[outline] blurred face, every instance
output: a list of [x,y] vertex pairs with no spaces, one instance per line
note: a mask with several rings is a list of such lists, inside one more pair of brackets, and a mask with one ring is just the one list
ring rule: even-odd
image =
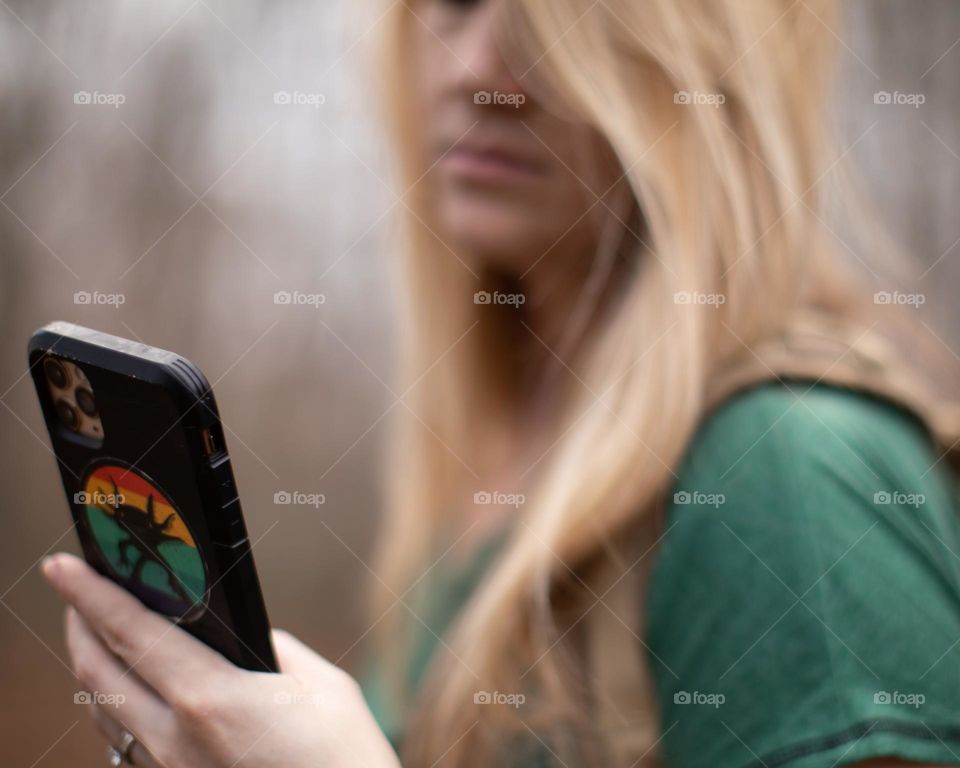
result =
[[582,260],[597,240],[596,215],[605,209],[596,200],[615,186],[622,173],[609,147],[595,131],[552,114],[525,89],[523,81],[534,78],[536,71],[511,73],[495,40],[496,4],[493,0],[424,0],[413,8],[417,15],[411,23],[416,60],[417,90],[425,134],[430,184],[441,238],[457,251],[478,262],[518,276],[540,263],[569,266],[570,259]]

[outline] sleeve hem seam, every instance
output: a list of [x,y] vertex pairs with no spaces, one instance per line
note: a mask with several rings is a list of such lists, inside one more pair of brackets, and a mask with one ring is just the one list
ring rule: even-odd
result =
[[924,722],[921,726],[909,721],[888,719],[884,720],[862,721],[840,731],[776,750],[748,764],[746,768],[753,768],[761,765],[770,768],[786,765],[794,760],[815,755],[865,738],[871,734],[894,734],[930,742],[941,742],[948,741],[960,743],[960,727],[951,725],[930,727]]

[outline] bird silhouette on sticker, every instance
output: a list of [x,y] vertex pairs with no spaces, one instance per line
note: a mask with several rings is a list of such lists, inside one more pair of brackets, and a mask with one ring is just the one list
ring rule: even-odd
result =
[[111,570],[116,580],[140,598],[146,605],[164,614],[179,617],[187,615],[202,605],[206,590],[206,578],[203,560],[194,537],[176,506],[154,483],[136,469],[108,461],[97,464],[86,472],[78,500],[84,508],[86,526],[96,547]]

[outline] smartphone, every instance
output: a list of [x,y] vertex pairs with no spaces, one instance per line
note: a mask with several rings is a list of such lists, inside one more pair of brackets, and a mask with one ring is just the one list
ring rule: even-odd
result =
[[166,616],[242,668],[266,672],[277,672],[268,620],[212,387],[198,368],[177,354],[65,322],[54,322],[34,332],[28,344],[28,363],[85,559],[98,571],[133,593],[148,607]]

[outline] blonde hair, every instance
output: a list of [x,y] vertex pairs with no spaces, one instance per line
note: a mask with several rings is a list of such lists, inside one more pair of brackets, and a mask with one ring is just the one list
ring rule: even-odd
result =
[[[764,339],[788,331],[799,311],[812,305],[834,313],[857,312],[864,295],[841,270],[825,227],[817,186],[831,162],[825,130],[835,4],[827,0],[644,0],[608,0],[591,8],[591,0],[505,0],[502,10],[509,49],[534,62],[537,81],[577,117],[595,128],[614,149],[644,220],[644,241],[615,305],[577,365],[584,387],[572,390],[555,426],[557,442],[538,468],[537,480],[505,548],[459,616],[445,650],[438,651],[408,730],[404,765],[481,764],[498,759],[532,728],[558,755],[570,747],[580,762],[603,763],[604,734],[593,732],[584,711],[591,697],[589,676],[569,643],[558,643],[570,623],[560,605],[579,599],[574,573],[580,573],[628,525],[650,544],[657,538],[657,507],[705,410],[710,377]],[[412,386],[406,400],[413,415],[398,424],[390,467],[389,514],[381,542],[379,616],[415,583],[442,541],[451,512],[469,503],[472,478],[464,467],[482,448],[490,420],[510,418],[512,403],[503,363],[507,340],[478,327],[473,293],[483,286],[437,241],[434,217],[420,183],[411,196],[404,232],[407,327],[405,357]],[[403,84],[411,82],[410,0],[393,11],[387,45],[389,110],[403,175],[409,186],[422,178],[428,163],[420,154],[418,116],[405,97]],[[510,707],[475,707],[475,691],[515,691],[522,677],[527,700],[520,717]],[[720,308],[676,302],[680,292],[724,296]],[[396,626],[382,623],[384,647],[396,644]],[[718,105],[692,103],[709,94]]]

